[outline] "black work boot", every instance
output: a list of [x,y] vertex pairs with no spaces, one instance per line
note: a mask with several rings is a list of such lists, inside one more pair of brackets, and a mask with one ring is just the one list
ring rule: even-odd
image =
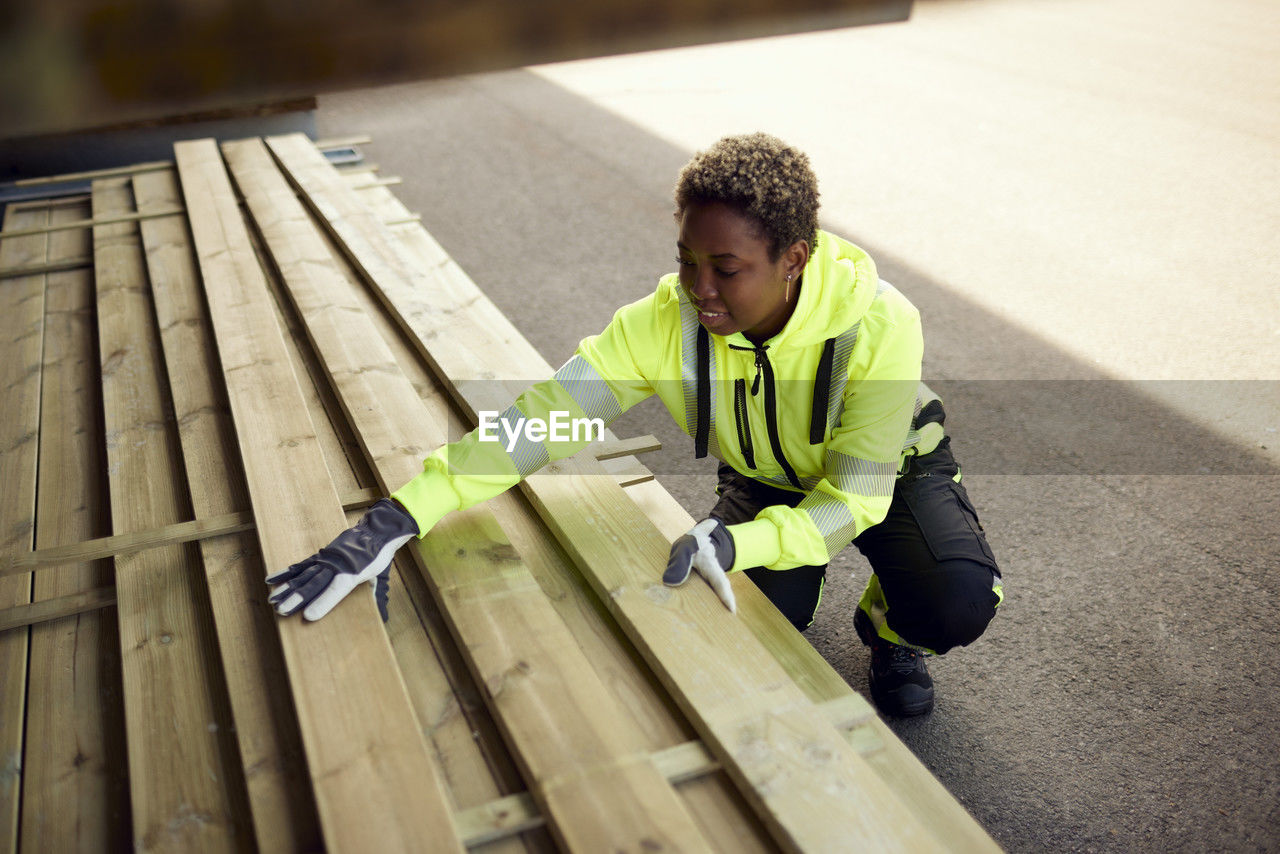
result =
[[902,717],[922,715],[931,711],[934,703],[934,687],[922,654],[910,648],[889,642],[878,635],[868,615],[860,607],[855,614],[854,624],[859,636],[872,652],[868,680],[872,698],[878,708],[887,715]]

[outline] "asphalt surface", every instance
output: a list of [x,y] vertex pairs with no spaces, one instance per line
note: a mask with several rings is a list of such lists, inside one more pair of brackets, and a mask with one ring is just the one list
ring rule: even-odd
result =
[[[1275,652],[1280,614],[1280,281],[1280,6],[1254,2],[923,0],[908,23],[645,54],[322,96],[317,121],[320,134],[372,133],[366,156],[405,181],[396,194],[554,365],[674,266],[671,184],[689,154],[724,134],[766,129],[809,151],[821,182],[824,226],[860,243],[924,315],[927,376],[946,399],[955,449],[1006,577],[1007,602],[985,637],[930,663],[939,694],[934,714],[892,726],[1004,847],[1012,851],[1280,851],[1280,669]],[[855,639],[850,616],[869,569],[852,548],[832,564],[822,607],[808,638],[864,694],[867,654]],[[658,405],[644,404],[615,425],[619,434],[655,433],[666,448],[646,461],[696,518],[711,508],[714,474]]]

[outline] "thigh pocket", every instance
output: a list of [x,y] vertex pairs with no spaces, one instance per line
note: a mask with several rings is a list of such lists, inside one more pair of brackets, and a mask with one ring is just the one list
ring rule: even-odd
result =
[[994,555],[987,541],[976,512],[963,486],[948,478],[926,473],[901,486],[903,499],[915,520],[930,551],[938,562],[954,559],[967,559],[986,565],[999,572]]

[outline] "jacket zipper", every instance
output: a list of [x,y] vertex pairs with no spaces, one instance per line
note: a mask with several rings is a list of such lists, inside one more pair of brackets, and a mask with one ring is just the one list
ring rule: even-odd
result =
[[[757,373],[752,385],[752,396],[758,392],[762,373],[764,377],[766,422],[771,450],[775,459],[783,470],[788,482],[798,489],[803,488],[794,470],[787,459],[783,450],[778,428],[776,393],[773,370],[767,355],[767,345],[754,345],[754,350]],[[745,394],[743,400],[743,412],[745,416]],[[730,346],[734,349],[745,350],[746,348]],[[740,432],[743,425],[739,425]]]
[[756,468],[753,445],[750,430],[746,392],[746,383],[745,379],[740,378],[735,380],[735,418],[739,441],[739,445],[748,467],[754,470]]

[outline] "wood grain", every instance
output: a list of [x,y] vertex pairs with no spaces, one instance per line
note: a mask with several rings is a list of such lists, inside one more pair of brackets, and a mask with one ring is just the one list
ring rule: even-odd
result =
[[18,179],[13,183],[18,187],[44,186],[62,183],[80,182],[88,180],[113,177],[130,176],[148,171],[173,168],[172,161],[151,161],[144,163],[125,166],[58,174],[57,175]]
[[[0,571],[0,577],[34,570],[39,568],[58,566],[128,554],[146,549],[195,541],[254,530],[254,522],[251,512],[243,511],[216,515],[200,519],[170,524],[147,530],[87,539],[63,545],[43,547],[14,557]],[[343,497],[344,511],[368,507],[380,497],[380,493],[372,489],[349,491]]]
[[[504,798],[461,812],[457,818],[465,843],[470,847],[491,843],[529,827],[541,826],[542,818],[532,798],[523,795]],[[652,754],[651,758],[656,767],[671,783],[686,787],[694,781],[704,781],[721,768],[719,764],[701,741],[688,741]],[[819,711],[853,743],[854,732],[876,714],[857,694],[819,705]],[[863,753],[879,750],[882,746],[859,738],[861,745],[854,745]]]
[[[657,845],[685,850],[705,850],[705,843],[674,792],[649,761],[638,734],[622,725],[614,702],[488,511],[477,509],[438,526],[418,547],[474,668],[500,712],[499,721],[528,772],[534,795],[547,813],[553,832],[571,850],[627,850]],[[224,145],[227,159],[344,404],[383,485],[390,491],[416,474],[423,456],[447,437],[444,424],[427,411],[373,325],[350,294],[346,281],[327,260],[328,248],[261,142],[249,141]]]
[[[659,685],[632,650],[614,623],[518,492],[510,491],[486,503],[563,622],[570,627],[575,640],[630,722],[644,735],[648,749],[655,750],[682,741],[691,734]],[[731,787],[706,779],[680,792],[707,838],[742,854],[756,851],[751,835],[751,818]],[[398,365],[430,410],[449,420],[454,438],[461,435],[462,418],[449,407],[449,399],[386,311],[362,283],[354,283],[352,291],[393,352]],[[360,193],[382,219],[393,218],[404,208],[386,189]],[[607,443],[595,443],[582,452],[595,453]],[[472,801],[467,806],[483,804],[487,801]]]
[[[386,630],[432,757],[438,762],[453,804],[460,808],[481,803],[524,788],[524,784],[489,715],[462,658],[418,570],[410,567],[407,551],[393,561],[393,595],[389,596]],[[276,305],[281,326],[287,330],[286,340],[327,465],[341,494],[375,481],[326,372],[307,340],[306,328],[255,228],[251,233]],[[506,854],[527,850],[550,850],[551,839],[543,830],[515,839],[508,839],[494,846],[494,854]],[[335,247],[328,245],[331,260],[347,277],[352,274]],[[347,511],[347,521],[353,525],[360,515]],[[386,492],[376,487],[370,490],[381,498]],[[401,586],[410,596],[399,595]]]
[[130,213],[116,214],[108,217],[53,221],[46,225],[31,227],[0,233],[0,239],[14,239],[15,237],[68,230],[91,229],[96,226],[145,220],[160,217],[180,217],[184,212],[183,208],[172,206],[146,212],[137,211]]
[[[5,559],[34,547],[41,368],[46,277],[30,276],[0,282],[0,315],[6,322],[4,339],[0,340],[0,438],[0,482],[5,486],[5,500],[0,503],[0,555]],[[18,629],[0,634],[0,847],[13,851],[17,844],[27,673],[29,631]],[[47,262],[48,238],[44,234],[0,242],[0,270]],[[0,580],[0,609],[30,603],[31,580],[29,574]],[[5,230],[47,224],[47,210],[6,212]]]
[[[135,847],[144,850],[236,850],[243,802],[235,784],[240,772],[234,755],[226,755],[218,731],[230,725],[216,707],[215,687],[222,680],[208,620],[207,594],[196,554],[186,545],[144,551],[115,561],[131,797]],[[112,525],[117,534],[176,522],[188,512],[176,437],[173,433],[165,381],[157,373],[161,355],[136,223],[98,226],[93,230],[99,345]],[[93,183],[93,212],[95,219],[134,210],[128,179],[101,179]]]
[[[56,620],[99,610],[115,604],[116,598],[114,584],[95,589],[37,601],[30,604],[17,606],[0,611],[0,632],[22,626],[34,626]],[[32,769],[34,764],[29,750],[24,773],[27,782],[36,786],[34,793],[48,791],[49,786],[40,787],[40,775]],[[39,695],[41,703],[48,703],[53,691],[47,687],[37,695],[36,691],[34,666],[31,675],[32,681],[32,701]],[[36,737],[33,726],[28,735],[29,747],[52,742],[47,738],[42,741]],[[75,707],[73,703],[67,705],[67,711],[74,711]],[[65,800],[60,806],[65,806]]]
[[[265,573],[254,538],[248,532],[202,539],[198,544],[211,603],[257,844],[262,850],[307,850],[320,846],[319,824],[310,789],[293,784],[306,773],[295,716],[287,694],[276,689],[287,677],[262,579]],[[150,277],[154,283],[154,302],[194,514],[214,518],[248,510],[249,504],[230,417],[186,221],[143,217],[139,223]],[[164,170],[135,175],[132,183],[139,213],[171,209],[183,201],[174,171]]]
[[[117,850],[131,846],[119,648],[114,610],[84,613],[114,604],[115,591],[109,562],[85,559],[54,574],[35,575],[33,604],[25,607],[24,621],[50,620],[32,628],[22,818],[22,846],[24,851]],[[40,488],[37,510],[37,548],[53,547],[104,533],[109,527],[101,421],[99,359],[94,342],[94,284],[88,270],[48,276],[41,397]],[[49,256],[52,260],[86,254],[92,247],[87,230],[51,235]],[[53,209],[53,221],[82,219],[88,212],[88,197],[78,207]]]
[[[429,755],[372,599],[355,596],[319,623],[277,619],[326,845],[331,851],[413,851],[428,841],[440,850],[461,851],[438,770]],[[280,568],[320,548],[347,526],[303,401],[262,276],[216,145],[210,139],[176,144],[175,153],[213,323],[265,565]]]
[[30,276],[75,269],[87,269],[92,267],[92,258],[86,255],[80,255],[65,260],[54,262],[39,262],[17,266],[0,268],[0,280]]
[[898,851],[942,850],[940,844],[832,728],[735,614],[730,614],[704,584],[676,591],[662,585],[652,568],[664,565],[670,541],[659,533],[614,484],[595,476],[583,459],[558,464],[526,481],[526,493],[611,609],[698,728],[703,740],[733,777],[779,844],[789,850],[836,850],[851,843]]
[[[489,506],[566,625],[570,627],[607,689],[619,699],[626,714],[645,735],[650,750],[657,751],[692,737],[693,732],[619,627],[517,489],[490,499]],[[724,850],[749,854],[773,849],[768,837],[735,788],[721,772],[681,785],[679,792],[704,833]],[[423,373],[427,369],[421,356],[409,355],[416,341],[392,328],[382,334],[406,351],[397,360],[417,388],[431,386],[430,405],[441,405],[442,393],[437,383]],[[416,262],[424,267],[440,267],[439,249],[420,227],[409,226],[392,229]],[[387,190],[367,190],[359,194],[382,219],[393,218],[404,206]],[[371,304],[366,310],[387,325],[393,321]],[[608,441],[584,449],[583,454],[589,454]],[[473,288],[470,298],[484,301]],[[457,415],[455,421],[467,420]]]

